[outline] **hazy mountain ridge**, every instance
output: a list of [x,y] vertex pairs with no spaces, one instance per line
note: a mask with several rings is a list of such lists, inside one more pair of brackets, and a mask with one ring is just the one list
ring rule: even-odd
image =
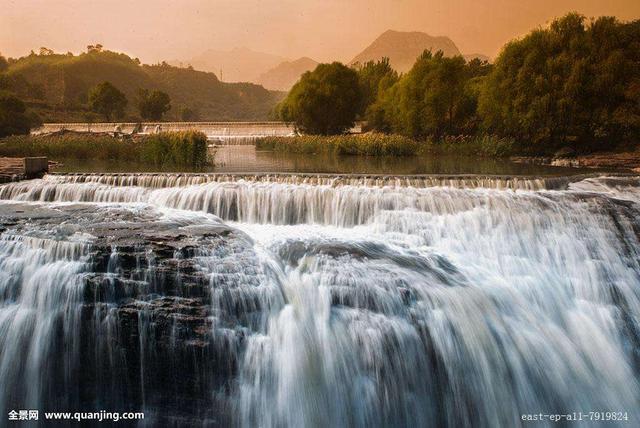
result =
[[289,59],[268,53],[254,51],[245,47],[240,47],[226,51],[222,51],[210,49],[191,59],[180,63],[188,64],[198,70],[206,71],[215,73],[220,79],[226,82],[257,82],[260,75],[266,72],[281,63]]
[[442,50],[445,56],[453,56],[461,54],[454,42],[449,38],[445,36],[431,36],[427,33],[414,31],[412,32],[404,32],[391,30],[387,30],[377,38],[368,46],[351,60],[348,64],[363,63],[370,61],[375,61],[388,56],[391,66],[400,72],[405,72],[411,69],[417,58],[424,50],[429,49],[434,51]]
[[144,65],[126,55],[108,51],[83,53],[77,56],[69,55],[32,55],[21,58],[10,65],[7,74],[9,89],[15,92],[38,110],[45,120],[83,120],[87,110],[86,106],[89,90],[100,82],[108,81],[125,93],[128,100],[126,115],[133,118],[137,113],[135,108],[138,88],[157,89],[167,92],[171,98],[172,109],[166,114],[167,119],[178,119],[180,107],[185,106],[197,111],[201,120],[262,120],[267,118],[269,112],[282,95],[251,83],[226,83],[219,81],[215,74],[188,68],[179,68],[164,63],[156,65]]
[[286,61],[279,64],[275,67],[264,73],[258,78],[257,83],[268,89],[274,90],[287,91],[295,84],[303,73],[314,69],[320,63],[308,57],[303,57],[293,61]]

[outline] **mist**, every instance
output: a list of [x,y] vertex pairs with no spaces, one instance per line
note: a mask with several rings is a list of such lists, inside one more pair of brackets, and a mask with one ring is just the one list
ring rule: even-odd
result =
[[220,1],[184,0],[180,2],[161,0],[122,1],[68,0],[55,1],[35,0],[0,0],[0,52],[6,56],[19,57],[44,45],[58,52],[81,52],[87,44],[101,43],[108,49],[127,53],[149,63],[174,59],[188,59],[208,49],[225,50],[242,47],[290,58],[308,56],[320,61],[340,60],[346,62],[385,30],[416,31],[449,36],[464,53],[481,53],[494,58],[504,43],[555,17],[574,10],[587,16],[612,15],[624,20],[640,17],[640,3],[636,0],[531,0],[515,2],[507,0],[356,0],[352,1],[324,0],[268,0]]

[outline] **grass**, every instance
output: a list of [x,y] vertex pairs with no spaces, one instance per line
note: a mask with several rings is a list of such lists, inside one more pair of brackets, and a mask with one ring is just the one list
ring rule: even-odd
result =
[[340,155],[392,156],[408,156],[417,155],[420,145],[412,139],[398,135],[391,135],[373,133],[369,134],[327,136],[307,135],[291,137],[266,137],[256,140],[256,147],[265,150],[309,154],[317,154],[324,153]]
[[56,135],[30,136],[12,136],[0,140],[0,156],[15,157],[46,156],[51,159],[103,160],[142,163],[159,167],[176,166],[184,167],[201,168],[209,164],[212,160],[208,157],[206,136],[202,132],[188,131],[182,132],[167,132],[134,138],[128,137],[113,137],[108,135],[67,133]]
[[366,133],[368,134],[328,136],[308,135],[292,137],[265,137],[257,140],[256,147],[260,149],[294,153],[381,156],[409,156],[441,153],[496,158],[509,156],[518,153],[519,149],[514,140],[490,135],[444,137],[438,140],[428,139],[423,142],[418,142],[410,138],[394,134]]
[[442,153],[455,154],[469,156],[475,156],[495,158],[506,157],[523,152],[513,139],[499,137],[492,135],[473,135],[471,136],[447,136],[438,140],[428,139],[421,151],[424,153]]

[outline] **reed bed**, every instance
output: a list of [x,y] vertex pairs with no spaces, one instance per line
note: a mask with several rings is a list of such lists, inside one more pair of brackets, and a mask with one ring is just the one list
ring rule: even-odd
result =
[[257,139],[256,144],[257,149],[285,152],[311,154],[330,153],[328,154],[345,155],[388,156],[408,156],[417,155],[420,145],[412,139],[398,135],[390,135],[374,133],[368,134],[327,136],[306,135],[291,137],[265,137]]
[[0,156],[15,157],[46,156],[52,159],[103,160],[142,163],[159,167],[174,166],[200,168],[210,164],[212,160],[208,156],[206,135],[200,132],[190,131],[182,132],[167,132],[134,138],[129,136],[115,137],[110,135],[65,133],[56,135],[30,136],[12,136],[0,140]]

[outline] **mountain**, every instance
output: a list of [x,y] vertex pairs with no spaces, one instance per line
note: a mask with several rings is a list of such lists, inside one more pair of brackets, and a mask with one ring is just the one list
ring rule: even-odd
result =
[[464,54],[463,57],[467,62],[474,59],[478,59],[482,61],[490,62],[490,57],[483,54],[475,53],[471,54]]
[[358,63],[364,63],[368,61],[376,61],[384,57],[388,57],[392,66],[399,72],[406,72],[411,69],[417,58],[424,50],[430,49],[434,52],[439,50],[443,51],[445,56],[451,56],[460,55],[460,52],[452,40],[445,36],[435,37],[422,32],[404,32],[389,30],[381,35],[351,61],[350,64]]
[[228,82],[256,82],[259,76],[287,59],[286,58],[266,53],[253,51],[247,48],[242,47],[226,51],[208,50],[186,62],[196,69],[216,73],[220,78],[220,72],[222,76],[221,80]]
[[307,57],[303,57],[293,61],[286,61],[279,64],[275,67],[264,73],[257,79],[257,83],[268,89],[284,91],[288,91],[298,80],[303,73],[315,69],[319,63],[314,60]]
[[11,63],[6,73],[4,85],[23,99],[47,121],[84,121],[87,111],[88,91],[102,81],[109,81],[126,95],[128,102],[126,114],[128,120],[137,120],[137,112],[135,107],[138,89],[162,90],[170,95],[172,108],[164,118],[170,120],[179,119],[180,109],[185,106],[197,111],[201,120],[265,120],[273,107],[284,94],[268,90],[258,85],[249,83],[227,83],[219,81],[215,74],[192,69],[175,67],[165,63],[154,65],[144,65],[124,54],[108,51],[92,51],[78,55],[29,55]]

